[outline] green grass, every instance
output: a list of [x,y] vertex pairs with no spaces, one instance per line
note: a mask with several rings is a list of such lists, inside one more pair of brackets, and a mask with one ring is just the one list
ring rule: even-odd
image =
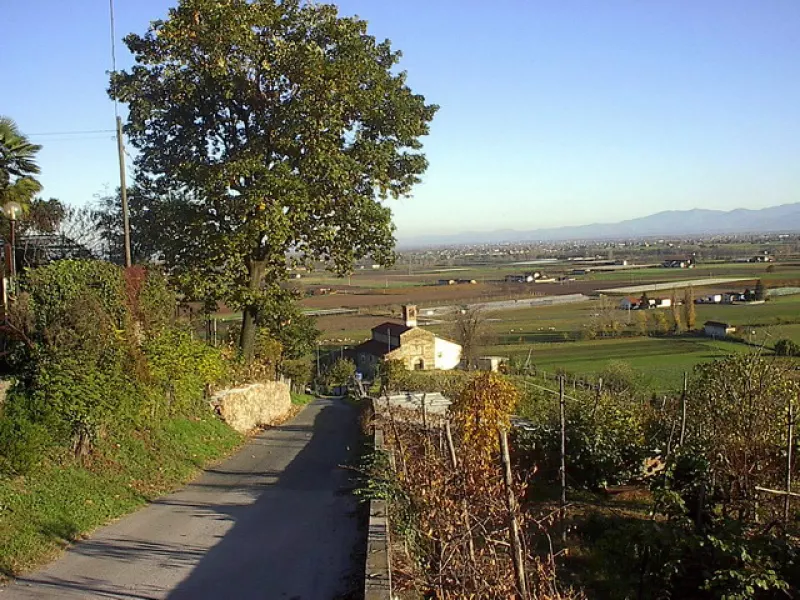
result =
[[500,345],[487,348],[487,353],[525,358],[531,350],[531,361],[537,369],[553,373],[558,369],[564,369],[568,372],[581,375],[598,375],[613,361],[623,361],[628,363],[636,370],[649,378],[653,392],[664,392],[678,389],[685,371],[690,371],[697,364],[739,352],[748,351],[750,347],[739,343],[719,341],[698,337],[667,337],[661,338],[638,337],[630,338],[539,344]]
[[147,502],[174,489],[194,477],[203,466],[228,454],[242,443],[243,437],[210,414],[203,418],[177,418],[166,421],[158,431],[137,432],[102,440],[86,465],[82,466],[71,460],[44,465],[28,476],[0,480],[0,576],[12,577],[54,558],[65,546],[106,523],[138,508]]
[[291,401],[293,405],[304,406],[314,401],[315,397],[311,395],[303,393],[299,393],[291,392]]

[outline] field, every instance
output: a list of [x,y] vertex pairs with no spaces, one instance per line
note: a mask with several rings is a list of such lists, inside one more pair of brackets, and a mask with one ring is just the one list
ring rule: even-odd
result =
[[[737,328],[741,341],[716,341],[697,335],[650,337],[633,335],[636,313],[617,309],[618,297],[601,300],[598,296],[581,303],[485,312],[487,340],[482,353],[513,358],[524,363],[528,360],[540,371],[564,370],[579,375],[597,375],[615,361],[626,362],[648,379],[654,392],[666,392],[680,385],[684,373],[700,363],[762,345],[769,350],[779,338],[788,338],[800,343],[800,295],[773,298],[763,305],[696,305],[698,328],[707,320],[728,322]],[[704,293],[704,277],[717,278],[707,290],[743,290],[754,285],[756,276],[769,285],[789,285],[800,278],[800,269],[796,264],[777,265],[767,274],[765,265],[742,263],[701,265],[692,270],[659,268],[627,269],[592,273],[581,280],[558,284],[509,284],[500,282],[506,274],[522,272],[519,265],[465,267],[458,270],[396,271],[357,273],[340,293],[308,298],[303,305],[318,307],[358,307],[358,314],[319,317],[317,322],[324,345],[351,347],[369,338],[371,328],[384,321],[398,319],[400,304],[408,302],[425,306],[481,302],[511,298],[578,293],[590,295],[597,291],[634,285],[671,284],[692,279],[698,297]],[[588,325],[602,317],[618,320],[627,337],[609,339],[583,339]],[[452,338],[452,315],[419,323],[439,335]],[[432,283],[443,277],[479,280],[477,284],[437,286]],[[367,287],[384,280],[383,290]],[[558,268],[555,264],[547,264],[548,274]]]

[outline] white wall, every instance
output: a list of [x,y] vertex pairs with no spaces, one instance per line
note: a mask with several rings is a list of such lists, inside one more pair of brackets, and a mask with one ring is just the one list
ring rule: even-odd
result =
[[434,369],[449,370],[455,368],[459,363],[461,359],[461,345],[436,337],[435,337],[434,349],[435,359]]

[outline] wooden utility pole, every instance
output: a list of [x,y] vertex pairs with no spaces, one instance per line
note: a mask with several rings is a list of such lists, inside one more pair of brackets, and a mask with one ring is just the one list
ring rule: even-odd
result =
[[560,459],[560,483],[561,487],[560,508],[561,536],[563,542],[566,542],[566,478],[566,429],[565,406],[565,379],[563,375],[559,378],[559,403],[561,436]]
[[[122,122],[118,112],[118,104],[115,97],[114,105],[116,116],[116,131],[120,177],[120,191],[122,207],[124,248],[124,261],[125,267],[130,267],[132,263],[131,257],[130,240],[129,213],[128,206],[123,137],[122,132]],[[112,72],[116,75],[116,55],[115,48],[116,44],[114,10],[114,0],[109,0],[111,37]]]
[[513,488],[513,482],[508,444],[507,433],[504,429],[500,428],[499,433],[507,502],[511,540],[512,555],[518,591],[522,599],[527,599],[528,595],[523,551],[521,542],[519,525],[516,518],[517,506],[515,494]]
[[116,120],[117,140],[119,161],[120,179],[120,190],[122,207],[124,246],[124,262],[126,268],[132,266],[130,239],[129,215],[125,167],[124,149],[122,133],[122,125],[121,118],[117,115]]

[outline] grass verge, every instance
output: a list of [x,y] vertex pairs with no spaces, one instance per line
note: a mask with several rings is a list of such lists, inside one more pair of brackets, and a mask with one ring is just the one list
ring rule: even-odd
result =
[[303,393],[299,393],[291,392],[291,401],[293,405],[298,406],[304,406],[314,401],[315,397],[311,395]]
[[27,476],[0,480],[0,578],[13,577],[44,563],[53,558],[64,548],[100,526],[135,510],[147,502],[172,490],[191,479],[207,464],[227,455],[241,444],[244,438],[212,415],[195,418],[176,418],[165,421],[158,430],[137,431],[118,436],[109,436],[99,442],[95,453],[82,465],[72,460],[48,463]]

